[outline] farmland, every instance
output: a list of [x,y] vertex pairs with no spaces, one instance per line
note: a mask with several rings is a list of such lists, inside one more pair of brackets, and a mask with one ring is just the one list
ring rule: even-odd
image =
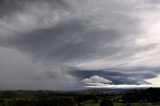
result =
[[113,104],[110,106],[160,106],[160,93],[159,95],[160,89],[158,88],[151,88],[147,89],[144,89],[120,91],[114,91],[110,92],[106,90],[100,91],[102,90],[93,90],[73,91],[68,91],[64,92],[60,91],[25,91],[21,90],[11,91],[0,91],[0,106],[102,106],[100,105],[104,103],[108,104],[107,103]]

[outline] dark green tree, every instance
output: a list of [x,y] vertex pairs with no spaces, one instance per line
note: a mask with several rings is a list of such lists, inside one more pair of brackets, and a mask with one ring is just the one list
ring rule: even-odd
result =
[[110,100],[108,99],[110,98],[106,98],[102,99],[102,100],[100,104],[100,106],[113,106],[113,102]]

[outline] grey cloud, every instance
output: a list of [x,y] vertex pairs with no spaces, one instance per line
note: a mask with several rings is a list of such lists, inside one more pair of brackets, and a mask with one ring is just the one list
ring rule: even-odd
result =
[[[29,53],[35,57],[38,56],[37,58],[46,57],[56,59],[60,57],[60,59],[68,60],[77,59],[77,58],[82,56],[86,58],[89,55],[93,54],[109,56],[120,51],[120,49],[124,49],[120,46],[121,47],[115,47],[111,44],[117,43],[117,40],[121,41],[125,40],[122,38],[127,37],[125,33],[112,29],[103,30],[94,28],[90,29],[88,28],[92,27],[89,22],[81,20],[72,20],[72,21],[61,23],[55,27],[47,29],[42,29],[33,31],[28,33],[16,35],[2,40],[1,44],[2,46],[14,48]],[[103,45],[107,45],[104,48]]]
[[[133,67],[119,68],[109,68],[104,70],[107,70],[120,72],[124,72],[130,74],[131,74],[135,75],[133,74],[144,73],[156,75],[159,74],[160,70],[160,67],[147,67],[142,66],[138,67]],[[141,77],[141,74],[137,75]],[[150,78],[152,78],[151,76]]]
[[1,57],[0,66],[0,82],[1,86],[0,89],[3,90],[8,90],[15,89],[13,90],[24,89],[32,89],[37,90],[41,89],[46,90],[46,89],[55,90],[59,89],[60,90],[69,90],[73,89],[82,88],[81,86],[74,84],[76,80],[76,78],[69,76],[70,75],[60,73],[59,68],[58,66],[53,68],[45,66],[46,65],[41,65],[41,63],[36,63],[31,60],[31,58],[24,54],[18,51],[13,49],[3,48],[0,47],[0,59]]
[[147,0],[150,2],[148,3],[159,4],[160,2],[159,0],[158,0]]
[[[44,89],[68,89],[73,86],[73,89],[80,88],[83,84],[79,81],[79,77],[81,80],[93,76],[94,74],[110,80],[115,84],[133,84],[148,83],[143,80],[151,78],[155,78],[154,69],[145,74],[141,72],[149,68],[144,69],[136,68],[130,69],[120,68],[123,66],[127,66],[134,55],[142,52],[151,50],[156,48],[158,44],[140,47],[136,45],[134,41],[144,32],[141,29],[141,19],[137,15],[137,7],[131,7],[130,3],[122,4],[118,2],[110,0],[106,1],[102,0],[103,4],[95,0],[80,0],[82,1],[74,0],[20,0],[9,0],[7,1],[2,1],[0,4],[1,5],[0,10],[2,10],[0,20],[0,51],[6,52],[6,54],[0,54],[4,59],[12,58],[14,57],[10,63],[9,68],[6,69],[7,65],[4,65],[5,68],[0,68],[0,74],[5,76],[10,77],[14,72],[15,78],[12,83],[16,85],[10,85],[10,83],[1,81],[0,84],[3,83],[4,88],[13,86],[14,89],[19,87],[29,89],[33,88],[26,83],[29,83],[33,85],[39,84],[33,87],[35,89],[38,87]],[[107,65],[119,66],[112,69],[103,71],[101,70],[75,70],[70,74],[70,67],[76,67],[77,64],[84,64],[89,67],[93,66],[87,63],[98,60],[105,62],[111,62]],[[21,76],[20,80],[19,84],[15,84],[17,79],[16,80],[17,75]],[[17,73],[16,68],[20,66],[25,66],[20,68]],[[2,59],[0,63],[6,64]],[[12,65],[12,61],[14,69],[10,68]],[[94,66],[98,69],[104,69],[98,67]],[[23,61],[22,63],[15,61]],[[97,61],[96,64],[101,64]],[[9,72],[11,75],[7,76]],[[6,79],[3,76],[2,79]],[[56,87],[53,85],[59,85]],[[132,73],[127,73],[128,71]]]

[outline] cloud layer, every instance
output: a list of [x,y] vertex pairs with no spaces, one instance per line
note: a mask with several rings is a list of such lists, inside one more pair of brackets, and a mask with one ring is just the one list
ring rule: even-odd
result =
[[102,82],[108,81],[115,85],[126,86],[130,84],[136,86],[145,85],[154,86],[153,81],[147,81],[153,78],[159,79],[159,70],[160,54],[159,43],[160,39],[159,34],[160,21],[159,19],[160,15],[156,13],[160,11],[158,1],[146,0],[130,0],[132,1],[124,0],[112,0],[48,0],[2,0],[0,3],[0,59],[0,81],[1,89],[43,89],[60,90],[83,89],[88,81],[92,83],[93,81]]

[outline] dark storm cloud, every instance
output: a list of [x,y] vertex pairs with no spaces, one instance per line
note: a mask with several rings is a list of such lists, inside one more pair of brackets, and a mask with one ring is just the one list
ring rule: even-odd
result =
[[[62,51],[63,51],[64,46],[75,45],[73,44],[76,39],[78,39],[75,34],[78,33],[80,33],[84,28],[81,24],[81,22],[75,21],[71,21],[73,22],[69,22],[62,24],[58,25],[55,27],[47,29],[36,30],[32,32],[27,33],[14,36],[6,39],[2,44],[3,45],[7,47],[11,47],[16,49],[30,53],[32,55],[38,55],[42,56],[46,53],[56,51],[54,52],[64,53],[62,52],[54,49],[61,49],[62,47]],[[56,54],[58,53],[54,53]],[[54,57],[54,54],[53,55]]]
[[0,3],[0,15],[1,17],[6,16],[10,14],[13,14],[19,11],[23,11],[26,4],[40,2],[45,2],[43,1],[48,2],[52,2],[53,5],[51,5],[55,8],[57,8],[57,6],[61,6],[66,7],[67,5],[66,3],[61,0],[1,0]]
[[[55,59],[58,61],[65,60],[67,61],[79,59],[79,57],[82,59],[88,57],[90,58],[89,54],[90,55],[95,55],[95,57],[99,56],[103,56],[108,57],[115,54],[115,55],[123,50],[123,45],[126,46],[123,42],[131,37],[126,35],[130,34],[129,30],[131,29],[126,30],[118,29],[97,29],[97,26],[93,26],[89,20],[87,19],[75,19],[77,20],[73,20],[65,22],[61,22],[55,26],[53,26],[50,28],[44,29],[40,29],[25,33],[19,33],[13,36],[4,38],[1,42],[0,44],[5,47],[13,48],[28,53],[35,58],[42,58]],[[128,24],[132,27],[136,26],[138,23],[137,24],[134,22],[139,21],[135,18],[133,18],[126,16],[120,15],[119,18],[121,18]],[[122,42],[119,46],[114,46],[114,44],[117,45],[117,40]],[[138,31],[138,29],[135,28],[131,33],[139,32]],[[94,59],[94,56],[90,57]],[[120,19],[115,19],[118,20],[122,20]]]
[[[159,44],[156,43],[146,44],[143,38],[144,29],[142,27],[143,20],[139,15],[139,11],[144,11],[145,1],[143,5],[136,2],[132,2],[124,1],[123,5],[120,0],[102,0],[101,2],[96,0],[18,0],[2,0],[0,3],[0,56],[1,58],[0,63],[0,84],[5,88],[9,87],[15,89],[21,88],[22,89],[38,89],[36,88],[45,89],[73,89],[82,88],[82,83],[79,78],[82,80],[97,75],[95,78],[99,78],[102,80],[106,79],[111,80],[113,84],[148,84],[145,79],[155,78],[155,69],[146,68],[142,69],[141,64],[147,65],[142,55],[147,52],[157,50]],[[70,67],[73,67],[77,69],[70,73]],[[2,82],[8,77],[9,77],[11,81]],[[148,60],[153,56],[146,56]],[[93,70],[89,72],[87,69]],[[19,83],[15,83],[17,79]],[[105,71],[99,69],[106,69]]]
[[86,78],[89,78],[93,76],[99,76],[109,80],[113,82],[111,83],[116,85],[125,84],[139,84],[137,85],[142,84],[150,84],[144,80],[147,79],[158,77],[156,75],[147,73],[125,73],[125,71],[121,72],[111,71],[107,70],[109,71],[101,70],[75,70],[77,71],[72,71],[71,74],[72,75],[77,77],[81,79],[82,80]]
[[[4,38],[2,42],[1,42],[5,47],[9,47],[17,49],[21,51],[24,51],[30,54],[34,59],[37,55],[38,57],[36,58],[47,57],[45,58],[50,57],[47,59],[53,59],[61,57],[61,59],[66,60],[75,59],[79,57],[94,53],[101,50],[102,49],[98,47],[102,45],[102,44],[106,42],[110,43],[115,41],[115,37],[117,40],[119,36],[120,38],[120,35],[118,35],[118,32],[110,30],[100,31],[96,31],[96,29],[91,32],[86,32],[86,26],[82,25],[84,23],[80,21],[71,21],[73,22],[69,22],[58,25],[54,28],[47,29],[41,30],[37,30],[33,32],[30,33],[17,35],[13,37],[11,37],[5,40]],[[107,56],[112,55],[121,48],[116,47],[108,46],[105,51],[103,50]],[[84,32],[84,34],[80,34]],[[102,40],[106,39],[105,40],[105,41]]]

